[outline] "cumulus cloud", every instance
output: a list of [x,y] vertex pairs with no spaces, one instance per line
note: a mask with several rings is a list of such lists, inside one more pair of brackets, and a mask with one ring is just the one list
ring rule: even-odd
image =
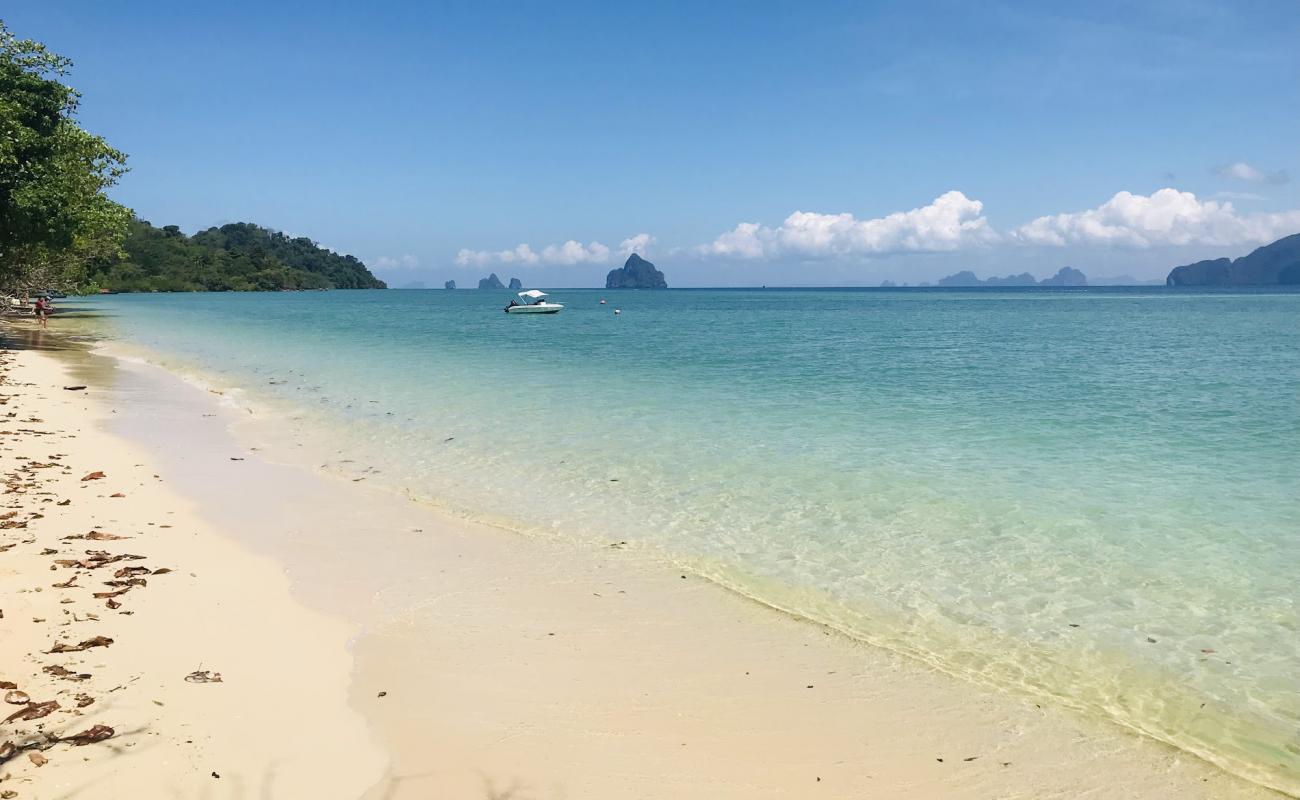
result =
[[752,259],[791,256],[806,258],[830,258],[860,255],[877,255],[910,252],[931,252],[952,251],[964,246],[989,243],[999,238],[984,218],[982,202],[968,198],[960,191],[948,191],[926,206],[877,218],[858,220],[850,213],[830,214],[796,211],[775,228],[751,222],[742,223],[709,243],[695,248],[698,255]]
[[657,241],[655,237],[647,233],[639,233],[622,241],[619,246],[619,251],[620,256],[626,257],[635,252],[642,254],[647,253],[650,247],[654,245]]
[[408,254],[404,254],[399,256],[379,256],[374,259],[371,264],[372,268],[385,269],[413,269],[419,266],[419,261],[414,255]]
[[1017,229],[1013,237],[1024,242],[1043,245],[1092,244],[1128,246],[1142,248],[1166,245],[1231,245],[1270,241],[1300,229],[1300,210],[1269,213],[1240,214],[1231,202],[1201,201],[1192,193],[1165,188],[1146,196],[1121,191],[1097,208],[1078,212],[1039,217]]
[[1236,162],[1231,164],[1221,166],[1216,168],[1215,172],[1220,175],[1251,183],[1277,185],[1286,183],[1289,179],[1288,173],[1284,170],[1268,173],[1246,162]]
[[457,254],[455,261],[460,266],[499,264],[536,265],[573,265],[587,263],[609,263],[611,249],[597,241],[584,244],[571,239],[561,244],[545,246],[540,252],[534,250],[525,242],[512,249],[495,251],[462,249]]
[[535,251],[528,243],[521,244],[512,249],[498,251],[461,249],[454,260],[461,266],[479,266],[497,264],[540,265],[557,265],[600,264],[609,263],[615,252],[620,256],[625,257],[633,252],[645,253],[656,241],[655,237],[647,233],[639,233],[622,241],[616,251],[601,243],[596,241],[584,244],[575,240],[569,240],[561,244],[544,246],[540,251]]

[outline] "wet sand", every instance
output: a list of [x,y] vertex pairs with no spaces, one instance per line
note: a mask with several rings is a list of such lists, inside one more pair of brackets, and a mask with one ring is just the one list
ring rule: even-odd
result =
[[[69,666],[96,673],[94,688],[114,700],[30,723],[114,726],[113,738],[77,749],[61,742],[45,752],[51,763],[36,768],[24,755],[0,766],[1,783],[31,796],[124,795],[142,775],[172,782],[174,796],[437,798],[697,798],[1026,797],[1161,798],[1278,797],[1172,748],[1031,699],[969,684],[729,593],[656,559],[614,545],[595,551],[457,519],[384,490],[321,473],[319,444],[286,441],[275,420],[258,418],[151,366],[80,357],[71,373],[47,354],[21,352],[7,378],[36,385],[2,390],[56,433],[69,473],[48,490],[83,502],[53,509],[85,516],[55,518],[30,494],[6,499],[47,514],[0,556],[0,680],[16,674],[35,697],[67,698],[91,685],[39,682],[48,642],[103,634],[115,643],[67,657]],[[137,538],[103,543],[147,556],[140,564],[174,569],[128,591],[132,616],[112,615],[79,594],[63,608],[33,605],[64,597],[47,585],[77,570],[48,567],[51,560],[84,555],[85,542],[58,538],[94,525]],[[38,452],[23,439],[5,440],[5,474]],[[57,613],[84,604],[102,619],[59,626]],[[222,683],[185,683],[195,669],[222,672]],[[86,569],[79,583],[98,587],[104,568]],[[91,387],[78,394],[59,388],[73,378]],[[81,483],[89,469],[103,469],[109,478]],[[0,530],[0,548],[14,540],[14,530]]]

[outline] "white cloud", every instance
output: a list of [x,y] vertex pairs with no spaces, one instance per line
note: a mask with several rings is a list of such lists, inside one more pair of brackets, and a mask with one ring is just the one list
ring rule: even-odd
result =
[[1040,217],[1018,228],[1013,236],[1023,242],[1044,245],[1091,244],[1116,245],[1142,248],[1166,245],[1230,245],[1270,241],[1300,229],[1300,210],[1269,213],[1239,214],[1231,202],[1201,201],[1192,193],[1165,188],[1146,196],[1121,191],[1099,207],[1079,212]]
[[508,264],[534,265],[540,263],[540,255],[535,252],[526,244],[521,244],[511,250],[491,251],[474,251],[467,249],[461,249],[454,260],[458,265],[467,266],[467,265]]
[[779,227],[773,228],[756,223],[743,223],[709,243],[695,248],[698,255],[754,259],[787,256],[822,258],[900,253],[952,251],[964,246],[988,243],[999,238],[982,215],[982,202],[968,198],[959,191],[948,191],[926,206],[873,219],[859,220],[849,213],[831,214],[795,211]]
[[1289,180],[1289,174],[1284,170],[1267,173],[1245,162],[1237,162],[1216,168],[1215,172],[1220,175],[1252,183],[1283,184]]
[[[599,264],[609,263],[614,252],[607,246],[597,241],[584,244],[575,240],[569,240],[561,244],[554,244],[543,247],[540,252],[533,250],[529,244],[523,243],[512,249],[495,251],[460,249],[454,261],[462,266],[480,266],[496,264],[515,264],[528,266],[541,265],[560,265],[569,266],[588,263]],[[619,253],[631,253],[631,248],[648,246],[656,240],[652,235],[642,233],[624,240],[620,245]]]
[[657,241],[655,237],[647,233],[639,233],[622,241],[619,246],[619,256],[626,257],[635,252],[643,255],[647,253],[650,247],[654,245]]
[[377,257],[371,262],[370,266],[378,269],[414,269],[419,266],[419,261],[414,255],[408,254],[404,254],[396,257],[384,256]]

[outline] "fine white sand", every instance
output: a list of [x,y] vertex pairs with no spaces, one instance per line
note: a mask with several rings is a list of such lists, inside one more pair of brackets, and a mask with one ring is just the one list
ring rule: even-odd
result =
[[[14,684],[36,704],[56,702],[59,708],[43,717],[0,724],[0,748],[8,741],[20,750],[0,766],[0,796],[7,798],[356,797],[380,777],[385,759],[362,718],[347,703],[351,659],[347,650],[348,624],[297,603],[280,566],[220,534],[198,515],[192,503],[172,490],[143,451],[97,425],[108,413],[103,384],[73,392],[61,387],[89,382],[47,354],[22,350],[2,355],[0,468],[7,480],[2,511],[12,526],[0,530],[0,680]],[[100,725],[113,729],[109,738],[82,746],[60,740]],[[49,653],[57,645],[74,646],[98,637],[112,641],[77,652]],[[133,578],[145,580],[115,598],[93,597],[122,588],[105,583]],[[94,567],[93,552],[139,556]],[[196,683],[185,679],[197,670],[220,674],[222,682]],[[25,706],[0,702],[0,720]],[[50,675],[47,666],[67,669],[72,677]],[[92,567],[60,565],[60,561],[88,561]],[[81,538],[93,531],[119,538]]]
[[[55,449],[73,469],[53,491],[75,503],[28,526],[44,537],[0,554],[0,680],[16,674],[34,696],[86,689],[36,678],[48,641],[104,634],[114,645],[63,658],[95,674],[96,691],[113,699],[82,710],[71,726],[113,724],[115,737],[86,747],[55,746],[40,769],[20,757],[0,767],[5,783],[43,798],[94,785],[84,796],[132,796],[448,798],[1034,798],[1276,798],[1198,758],[1066,710],[960,681],[751,602],[636,552],[532,539],[446,515],[383,490],[317,472],[321,443],[288,441],[272,419],[257,419],[153,367],[83,358],[71,374],[48,355],[22,352],[11,376],[36,386],[7,388],[63,435]],[[63,597],[47,585],[72,573],[48,568],[49,560],[86,550],[86,542],[57,542],[58,536],[96,526],[138,538],[94,544],[149,556],[142,564],[175,568],[125,595],[122,618],[72,592],[78,605],[37,608],[25,589],[42,586],[46,602]],[[100,621],[49,627],[57,614],[83,605],[100,613]],[[45,449],[6,440],[5,467]],[[187,684],[182,677],[199,668],[222,672],[221,684]],[[387,765],[346,703],[350,699],[386,751]],[[91,468],[110,474],[89,486],[78,481]],[[92,386],[80,394],[57,388],[72,379]]]

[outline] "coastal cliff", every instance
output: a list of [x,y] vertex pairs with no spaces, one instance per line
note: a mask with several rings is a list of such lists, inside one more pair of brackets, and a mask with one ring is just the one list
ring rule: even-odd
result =
[[508,288],[511,290],[522,290],[522,284],[519,278],[514,277],[510,279]]
[[506,288],[495,273],[491,273],[488,277],[480,279],[478,283],[478,289],[504,289]]
[[1285,237],[1234,260],[1224,258],[1205,260],[1173,268],[1166,279],[1167,286],[1241,286],[1264,285],[1300,285],[1300,233]]
[[457,288],[455,280],[449,280],[444,282],[444,289],[453,290]]
[[612,270],[607,274],[606,289],[633,288],[668,289],[664,274],[660,271],[650,262],[633,253],[629,257],[622,268]]

